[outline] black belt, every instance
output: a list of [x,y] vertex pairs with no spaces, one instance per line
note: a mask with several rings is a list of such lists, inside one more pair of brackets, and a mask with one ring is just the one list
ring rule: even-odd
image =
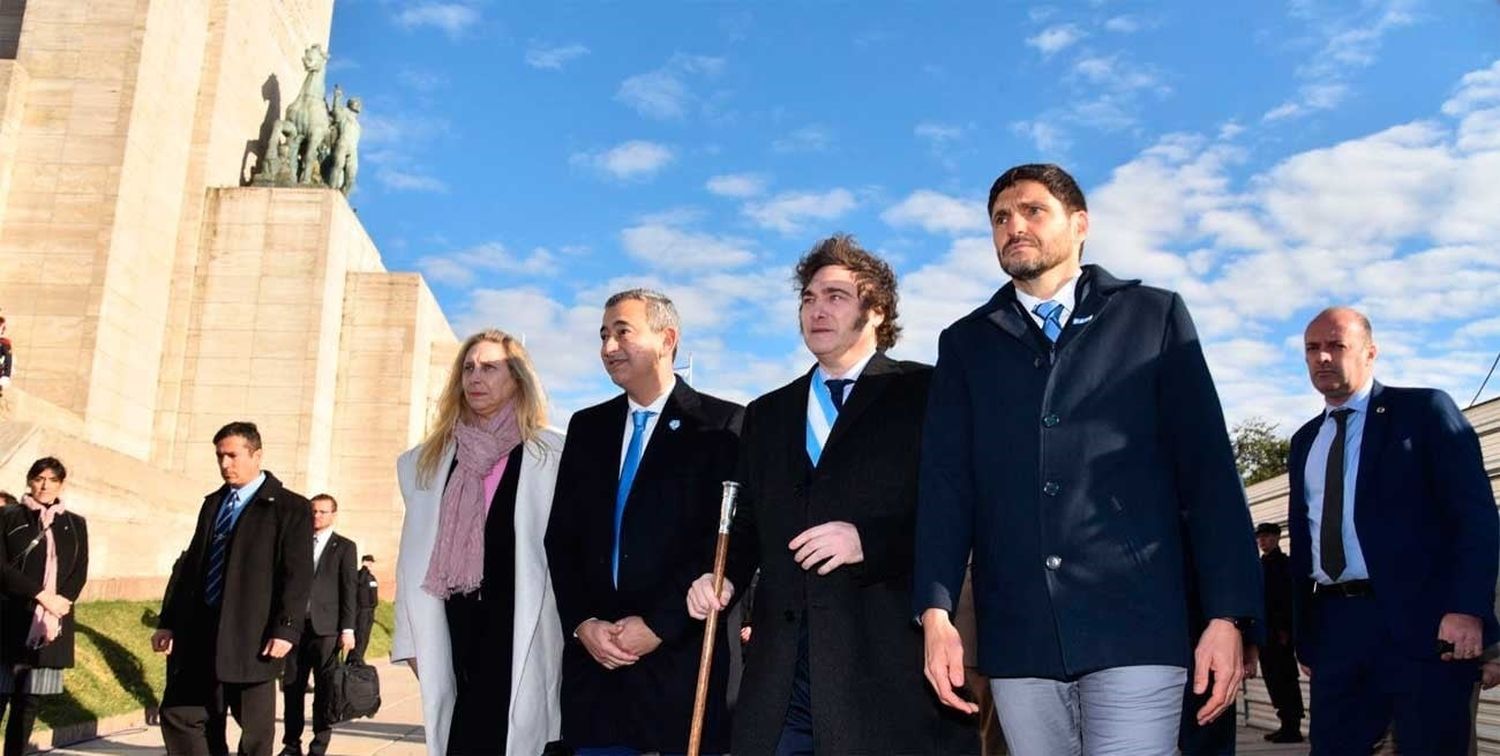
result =
[[1371,581],[1367,579],[1360,579],[1331,584],[1317,584],[1315,588],[1315,595],[1330,598],[1348,598],[1373,596],[1374,592]]

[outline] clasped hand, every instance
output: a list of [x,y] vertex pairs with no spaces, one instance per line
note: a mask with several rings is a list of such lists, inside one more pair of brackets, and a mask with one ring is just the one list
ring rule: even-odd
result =
[[633,664],[659,647],[662,641],[640,616],[632,615],[613,622],[594,619],[587,620],[577,627],[576,635],[589,654],[601,665],[611,670]]

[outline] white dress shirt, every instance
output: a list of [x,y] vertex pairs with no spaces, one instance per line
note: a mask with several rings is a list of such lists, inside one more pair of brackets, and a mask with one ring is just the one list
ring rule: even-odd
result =
[[[1057,320],[1061,327],[1065,327],[1074,312],[1076,301],[1076,288],[1079,277],[1075,275],[1062,285],[1049,300],[1063,305],[1063,309]],[[1037,306],[1046,300],[1030,295],[1017,287],[1015,291],[1018,300],[1039,328],[1044,326],[1044,319],[1035,311]]]
[[644,428],[641,448],[643,456],[657,424],[661,417],[664,406],[675,387],[677,379],[674,373],[670,383],[664,387],[663,391],[659,397],[649,405],[645,406],[639,405],[627,395],[628,410],[625,417],[619,467],[616,475],[622,474],[625,460],[629,449],[631,437],[634,431],[633,416],[635,411],[646,410],[654,413],[648,417]]
[[1329,584],[1335,582],[1321,567],[1321,534],[1327,458],[1338,427],[1330,415],[1333,410],[1346,408],[1354,411],[1345,420],[1345,440],[1343,505],[1341,529],[1346,561],[1346,566],[1336,582],[1369,579],[1369,574],[1355,528],[1356,490],[1362,440],[1373,382],[1373,377],[1341,406],[1326,406],[1318,432],[1311,445],[1304,469],[1305,491],[1310,529],[1312,564],[1312,576],[1318,583]]

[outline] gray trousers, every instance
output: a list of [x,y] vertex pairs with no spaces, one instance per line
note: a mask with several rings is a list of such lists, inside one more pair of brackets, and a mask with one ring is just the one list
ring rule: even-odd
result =
[[1176,754],[1187,669],[1170,666],[1126,666],[1097,671],[1070,682],[1033,678],[992,679],[991,683],[996,710],[1010,752],[1016,756],[1169,756]]

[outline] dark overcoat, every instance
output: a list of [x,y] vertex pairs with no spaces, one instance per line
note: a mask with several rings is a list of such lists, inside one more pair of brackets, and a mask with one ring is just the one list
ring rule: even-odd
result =
[[194,637],[174,639],[174,652],[169,658],[169,689],[178,670],[196,675],[199,671],[184,668],[201,661],[183,645],[201,641],[204,634],[214,632],[214,676],[219,682],[252,683],[275,679],[282,669],[282,660],[260,655],[266,641],[275,638],[296,644],[300,638],[309,599],[313,567],[310,505],[307,499],[287,488],[268,471],[264,482],[239,516],[226,553],[223,592],[215,630],[203,624],[212,615],[204,600],[211,534],[228,487],[224,486],[205,497],[191,542],[176,562],[164,599],[158,627]]
[[1122,280],[1093,265],[1085,266],[1075,289],[1076,308],[1054,347],[1020,304],[1009,282],[991,300],[942,332],[923,439],[915,610],[953,609],[971,550],[981,669],[987,676],[1073,679],[1093,671],[1126,665],[1187,665],[1197,639],[1190,639],[1187,592],[1192,586],[1205,617],[1259,620],[1263,613],[1261,580],[1249,515],[1218,399],[1189,313],[1178,294]]
[[[728,576],[735,586],[747,586],[756,567],[760,572],[751,619],[752,629],[734,721],[733,753],[762,754],[774,753],[790,701],[802,624],[807,628],[815,752],[822,754],[915,754],[976,752],[978,743],[971,719],[940,706],[923,677],[923,639],[910,611],[919,438],[931,367],[913,362],[897,362],[877,353],[866,365],[835,420],[815,468],[807,455],[807,405],[812,372],[752,402],[747,409],[738,477],[742,487],[732,534]],[[822,576],[798,566],[787,543],[808,527],[832,521],[850,522],[857,529],[865,559]]]

